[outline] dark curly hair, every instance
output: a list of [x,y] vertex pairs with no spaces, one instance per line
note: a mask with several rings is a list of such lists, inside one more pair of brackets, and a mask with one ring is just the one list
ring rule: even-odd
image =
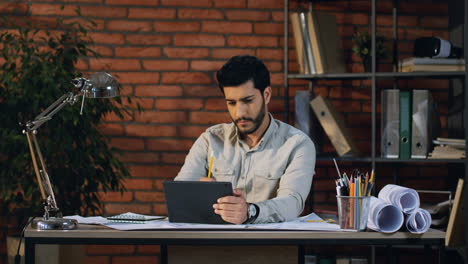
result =
[[255,56],[245,55],[239,55],[233,57],[227,62],[223,65],[221,69],[217,71],[216,75],[217,79],[218,85],[224,95],[224,87],[229,86],[238,86],[243,84],[250,80],[252,80],[254,84],[254,88],[259,89],[262,95],[266,87],[270,86],[270,75],[269,71],[262,61]]

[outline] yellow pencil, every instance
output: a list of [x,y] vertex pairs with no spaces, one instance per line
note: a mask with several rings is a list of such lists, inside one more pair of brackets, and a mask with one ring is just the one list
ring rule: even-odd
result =
[[211,175],[213,164],[214,157],[214,153],[212,150],[211,155],[209,161],[208,175],[207,176],[209,179],[211,176]]

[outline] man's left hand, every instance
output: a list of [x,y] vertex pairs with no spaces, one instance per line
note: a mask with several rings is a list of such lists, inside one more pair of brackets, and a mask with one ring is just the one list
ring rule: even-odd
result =
[[220,215],[224,221],[235,224],[240,224],[244,223],[247,219],[247,215],[248,205],[244,197],[244,194],[238,189],[234,189],[234,196],[226,196],[218,199],[217,203],[213,205],[216,214]]

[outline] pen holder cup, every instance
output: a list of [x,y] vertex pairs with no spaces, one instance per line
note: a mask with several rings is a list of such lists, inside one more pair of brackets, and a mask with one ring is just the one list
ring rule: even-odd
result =
[[368,218],[369,212],[369,208],[371,197],[369,196],[360,197],[344,196],[339,196],[337,195],[339,223],[341,229],[361,231],[366,229]]

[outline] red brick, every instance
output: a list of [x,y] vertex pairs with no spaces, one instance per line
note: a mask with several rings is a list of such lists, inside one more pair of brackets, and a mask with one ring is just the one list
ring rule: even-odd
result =
[[141,66],[139,61],[135,59],[120,59],[104,58],[101,58],[97,59],[90,59],[89,62],[91,71],[92,70],[96,70],[94,71],[101,70],[124,71],[136,71],[141,69]]
[[165,55],[170,58],[203,58],[207,57],[209,53],[208,49],[204,48],[164,48],[163,51],[164,55]]
[[137,122],[154,123],[183,123],[187,121],[186,114],[185,112],[181,111],[168,111],[170,112],[164,111],[143,111],[143,112],[135,114],[135,121]]
[[191,7],[191,6],[196,7],[211,7],[212,5],[212,0],[195,0],[197,1],[189,0],[161,0],[161,4],[163,5],[172,6]]
[[177,21],[176,22],[170,21],[156,21],[158,22],[154,22],[154,27],[156,32],[199,32],[201,27],[199,22],[191,22],[185,21],[181,22]]
[[[89,67],[88,62],[82,59],[78,59],[78,61],[74,66],[78,69],[82,71],[88,71],[89,69]],[[4,60],[3,60],[1,61],[0,62],[0,63],[4,64]]]
[[136,45],[169,45],[171,42],[171,36],[163,35],[126,35],[126,40],[129,44]]
[[199,72],[166,72],[162,73],[162,83],[167,84],[207,84],[212,82],[212,81],[209,75],[205,73]]
[[80,5],[81,11],[81,12],[84,16],[99,17],[116,19],[117,18],[126,18],[127,16],[127,9],[122,7],[97,6],[96,5],[88,6],[82,5],[81,7]]
[[219,21],[204,21],[202,25],[202,31],[205,32],[223,33],[224,34],[232,33],[237,34],[248,33],[252,33],[252,24],[247,22],[241,22]]
[[108,113],[102,117],[101,121],[104,122],[114,122],[125,121],[129,121],[133,120],[133,112],[129,111],[129,113],[123,112],[122,113],[123,117],[122,119],[114,113]]
[[143,58],[147,58],[160,57],[161,55],[161,48],[157,47],[116,47],[115,50],[115,55],[118,57],[128,57]]
[[179,172],[180,168],[179,166],[168,165],[160,166],[140,165],[138,166],[130,166],[129,168],[131,172],[131,174],[137,177],[142,177],[149,178],[147,177],[162,178],[175,177],[175,175]]
[[137,253],[142,254],[160,254],[160,246],[158,245],[138,245],[137,248]]
[[429,4],[423,4],[411,2],[401,2],[398,9],[399,13],[404,14],[424,14],[443,15],[447,15],[448,11],[448,6],[446,3],[442,3],[442,2],[437,4],[433,3]]
[[174,85],[140,85],[135,87],[135,95],[138,96],[149,96],[153,97],[162,96],[181,96],[182,94],[182,87]]
[[158,83],[159,81],[159,73],[155,72],[147,73],[149,72],[119,72],[117,78],[121,84],[129,83],[136,84],[145,84]]
[[141,204],[121,203],[108,203],[104,205],[106,215],[113,215],[120,214],[126,212],[132,212],[142,214],[150,214],[151,212],[151,205],[147,204]]
[[137,201],[146,202],[165,202],[164,193],[160,192],[151,191],[147,192],[135,192],[135,197]]
[[241,1],[223,0],[218,0],[214,1],[215,8],[245,8],[246,6],[246,5],[245,1]]
[[284,22],[284,12],[280,11],[275,11],[271,12],[272,14],[272,20],[276,22]]
[[181,165],[183,164],[185,160],[186,154],[172,153],[162,153],[162,155],[161,159],[163,163],[172,164],[176,164]]
[[284,25],[281,23],[273,23],[269,22],[271,23],[258,23],[254,24],[254,33],[257,34],[277,35],[283,35],[284,33]]
[[[76,0],[78,1],[72,0],[65,0],[62,2],[69,3],[95,3],[100,4],[103,2],[100,0]],[[51,2],[53,1],[50,0],[46,0]]]
[[114,53],[113,49],[107,46],[90,46],[90,50],[91,49],[96,52],[100,54],[100,55],[105,57],[109,57],[114,55]]
[[283,70],[283,64],[282,62],[274,61],[269,61],[265,62],[266,67],[271,71],[269,72],[282,72]]
[[174,45],[179,46],[190,46],[188,47],[197,46],[210,46],[208,47],[224,46],[225,44],[225,40],[223,36],[219,35],[197,34],[177,34],[175,35],[174,36]]
[[157,99],[156,102],[156,108],[160,110],[191,110],[200,109],[204,106],[201,99]]
[[147,141],[147,146],[148,150],[157,151],[188,151],[191,147],[193,143],[193,140],[173,139],[151,139]]
[[134,163],[156,163],[160,161],[159,154],[155,153],[145,152],[126,152],[119,155],[119,159],[123,162]]
[[118,192],[109,192],[105,193],[101,192],[97,195],[99,195],[99,200],[102,202],[129,202],[133,200],[133,193],[131,192],[126,192],[122,193]]
[[208,85],[210,86],[185,86],[184,89],[184,95],[192,97],[192,96],[197,97],[216,96],[222,96],[222,94],[218,87],[213,85]]
[[188,62],[184,60],[144,60],[143,62],[143,66],[145,70],[158,71],[187,71],[188,69]]
[[175,126],[170,126],[148,125],[132,125],[130,124],[125,126],[125,131],[126,135],[130,136],[145,137],[167,137],[174,136],[178,133]]
[[220,69],[225,62],[223,61],[204,60],[200,61],[202,60],[196,61],[198,60],[193,60],[191,63],[191,70],[198,71],[215,71]]
[[98,126],[99,131],[105,135],[123,135],[123,127],[121,124],[103,123],[101,122]]
[[186,138],[196,138],[200,136],[203,132],[205,132],[208,127],[209,126],[194,126],[190,125],[192,126],[183,126],[179,128],[180,133],[179,131],[181,137]]
[[153,210],[155,215],[168,215],[166,205],[164,204],[154,204],[153,206]]
[[44,15],[65,16],[76,16],[75,7],[76,6],[69,5],[63,6],[62,10],[62,5],[48,4],[44,4],[32,3],[29,8],[29,12],[33,15]]
[[94,30],[92,31],[100,31],[104,29],[104,26],[105,20],[101,19],[93,19],[93,22],[97,25],[92,25],[88,20],[82,17],[75,17],[71,18],[62,20],[64,21],[64,24],[70,24],[74,23],[85,27],[85,25],[90,27]]
[[230,122],[231,120],[228,113],[226,112],[191,112],[190,114],[189,121],[190,123],[199,124],[214,124]]
[[160,3],[159,2],[158,0],[105,0],[105,3],[108,5],[124,5],[145,6],[156,6]]
[[108,21],[106,25],[106,29],[110,31],[121,31],[140,32],[148,32],[153,30],[152,23],[145,21],[140,21],[118,20],[110,20],[112,21]]
[[208,110],[227,110],[226,101],[224,98],[208,98],[205,103],[205,109]]
[[226,15],[229,21],[230,20],[235,20],[254,21],[266,21],[270,20],[270,13],[266,11],[259,11],[241,10],[237,10],[235,11],[226,11]]
[[3,2],[5,3],[0,3],[0,9],[3,14],[7,13],[10,14],[24,15],[27,13],[28,9],[28,7],[26,3],[19,3],[7,2]]
[[271,84],[272,86],[277,85],[283,85],[284,83],[284,78],[283,73],[273,73],[269,76],[271,76]]
[[93,39],[94,43],[99,44],[124,44],[124,38],[123,34],[111,33],[88,33],[88,36]]
[[[87,255],[85,258],[85,263],[90,264],[106,264],[110,263],[110,256],[91,256]],[[92,246],[87,246],[87,248],[91,247],[95,246],[94,245]]]
[[448,28],[449,23],[448,21],[448,17],[442,17],[434,16],[428,17],[430,16],[420,17],[420,25],[424,27],[437,28],[441,28],[445,29]]
[[229,46],[238,47],[276,47],[278,44],[278,38],[276,37],[264,36],[229,36],[228,39],[228,44]]
[[[123,183],[127,190],[147,190],[152,189],[152,181],[148,179],[125,179],[124,178]],[[131,210],[129,211],[133,211],[133,212],[135,211]]]
[[283,9],[284,7],[284,1],[280,0],[248,0],[248,8],[265,9]]
[[178,12],[178,18],[183,19],[223,19],[224,17],[223,13],[221,11],[213,9],[179,9]]
[[129,8],[129,13],[128,18],[133,19],[133,18],[144,19],[172,19],[176,18],[176,9],[162,8],[157,7],[159,8]]
[[211,51],[213,59],[214,58],[217,58],[228,59],[234,56],[242,54],[249,55],[255,55],[255,50],[253,49],[248,49],[242,48],[244,49],[236,48],[215,48]]
[[141,139],[121,138],[112,138],[110,144],[110,146],[123,150],[143,150],[144,148],[144,141]]

